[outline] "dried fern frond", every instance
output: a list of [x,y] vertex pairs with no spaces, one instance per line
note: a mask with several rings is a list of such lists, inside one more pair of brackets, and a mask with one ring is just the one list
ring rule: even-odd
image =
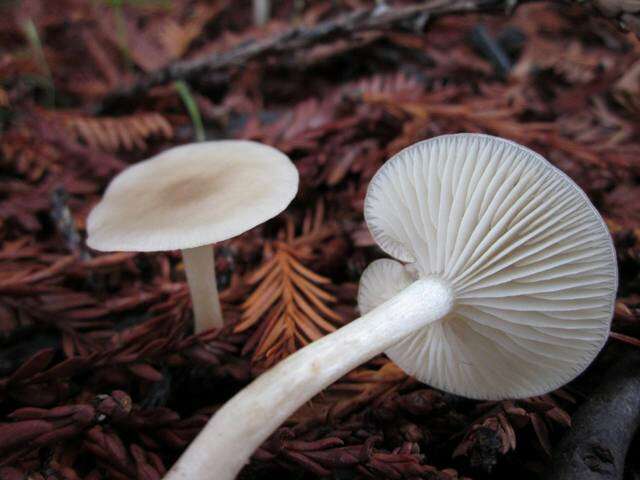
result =
[[63,154],[54,146],[43,141],[33,130],[21,125],[4,133],[3,141],[0,145],[0,169],[5,169],[15,175],[19,175],[25,178],[28,182],[35,183],[42,179],[47,173],[61,169],[59,163]]
[[92,117],[70,112],[56,112],[47,114],[53,122],[59,122],[79,141],[86,143],[89,147],[110,152],[114,152],[121,149],[129,151],[134,149],[145,150],[147,146],[146,141],[152,137],[173,138],[173,129],[165,117],[159,113],[151,112],[136,113],[132,115],[117,117]]
[[266,261],[245,279],[247,284],[256,288],[242,305],[242,318],[235,328],[235,332],[242,332],[256,326],[258,327],[247,342],[243,353],[253,351],[253,363],[262,368],[268,368],[295,351],[335,329],[334,323],[341,322],[341,317],[328,306],[336,302],[336,298],[320,286],[330,283],[329,279],[314,272],[302,263],[313,258],[313,245],[330,235],[331,229],[323,227],[323,207],[319,207],[313,215],[309,213],[305,218],[301,236],[295,237],[293,222],[288,218],[286,229],[283,233],[284,240],[267,245],[265,255]]
[[366,102],[370,103],[381,102],[386,102],[413,101],[421,96],[424,90],[424,86],[419,80],[400,71],[392,74],[377,74],[349,85],[346,88],[362,98]]
[[253,350],[253,361],[266,369],[301,347],[336,329],[330,320],[338,322],[342,319],[327,305],[336,301],[335,297],[318,286],[331,282],[326,277],[320,276],[303,265],[294,248],[283,242],[275,242],[273,256],[248,277],[247,284],[258,286],[242,305],[243,314],[240,322],[235,328],[236,333],[245,331],[261,322],[258,328],[246,344],[245,351]]
[[287,244],[296,249],[298,255],[307,260],[311,259],[313,255],[312,251],[314,246],[318,244],[336,232],[336,225],[325,222],[325,208],[324,203],[321,199],[317,204],[315,209],[307,211],[303,219],[300,233],[296,236],[294,221],[289,217],[287,218],[285,228],[281,233],[280,238]]
[[[568,428],[571,424],[571,417],[552,396],[552,394],[571,403],[575,401],[568,393],[560,389],[551,394],[525,399],[491,402],[477,405],[479,410],[489,410],[474,421],[466,432],[462,441],[454,451],[453,456],[468,456],[474,466],[490,470],[497,462],[497,456],[506,454],[511,451],[516,449],[516,433],[528,425],[532,427],[537,442],[544,452],[550,455],[551,447],[549,436],[552,426],[557,425]],[[490,455],[481,452],[489,442],[493,445]]]
[[0,87],[0,107],[4,108],[9,107],[10,103],[8,94],[4,88]]
[[541,40],[537,39],[534,43],[527,43],[525,50],[512,73],[516,77],[522,78],[530,74],[532,70],[537,69],[550,70],[572,83],[585,84],[597,78],[613,67],[612,60],[605,55],[605,51],[594,48],[587,49],[577,40],[572,41],[567,44]]

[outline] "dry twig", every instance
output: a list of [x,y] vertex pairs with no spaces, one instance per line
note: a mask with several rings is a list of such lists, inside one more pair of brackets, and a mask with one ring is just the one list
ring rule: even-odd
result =
[[348,37],[357,33],[393,28],[399,24],[412,21],[420,17],[492,9],[503,7],[508,3],[501,0],[429,0],[418,4],[391,8],[387,7],[358,10],[311,26],[294,27],[271,37],[261,40],[252,41],[225,52],[213,54],[191,60],[176,62],[167,67],[143,77],[133,84],[114,92],[106,98],[102,105],[102,110],[109,109],[111,105],[139,95],[144,95],[154,86],[165,84],[178,79],[189,81],[206,72],[240,66],[254,59],[274,55],[285,55],[296,50],[339,38]]

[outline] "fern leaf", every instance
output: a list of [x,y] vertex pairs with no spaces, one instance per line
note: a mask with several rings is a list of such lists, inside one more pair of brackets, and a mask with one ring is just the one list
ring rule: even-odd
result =
[[147,147],[147,140],[152,137],[157,137],[169,139],[173,137],[173,128],[163,115],[153,112],[144,112],[126,116],[116,117],[92,117],[79,114],[75,112],[63,112],[58,111],[46,113],[50,121],[62,124],[67,131],[78,141],[85,143],[91,148],[111,152],[122,150],[130,151],[135,149],[144,151]]
[[253,327],[258,326],[247,343],[245,351],[253,351],[253,362],[262,368],[268,368],[301,347],[336,329],[332,322],[341,322],[341,317],[332,310],[329,305],[336,302],[336,298],[318,286],[330,283],[330,280],[312,271],[302,264],[302,259],[291,246],[283,242],[276,242],[273,256],[248,277],[248,284],[256,287],[253,292],[242,305],[242,319],[235,328],[235,332],[243,332]]

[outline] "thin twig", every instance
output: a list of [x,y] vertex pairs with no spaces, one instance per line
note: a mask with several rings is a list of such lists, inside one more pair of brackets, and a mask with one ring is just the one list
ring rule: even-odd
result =
[[626,335],[611,331],[609,336],[614,339],[618,341],[632,345],[636,347],[640,347],[640,339]]
[[[293,27],[285,31],[263,39],[250,41],[224,52],[216,52],[189,60],[178,61],[140,78],[132,84],[122,87],[106,96],[96,113],[102,113],[109,110],[115,105],[145,94],[150,88],[180,80],[188,82],[195,79],[204,73],[240,66],[254,59],[274,55],[284,55],[325,42],[352,36],[358,33],[395,28],[402,24],[407,24],[414,20],[422,20],[416,25],[423,25],[425,18],[458,13],[493,10],[513,11],[516,6],[525,3],[545,0],[428,0],[416,4],[396,7],[380,6],[369,9],[361,9],[324,21],[312,26],[304,25]],[[626,26],[640,35],[640,27],[629,20],[630,16],[638,24],[638,14],[619,12],[619,19],[596,8],[599,14],[621,25],[623,16],[627,19]],[[565,5],[568,0],[550,0]],[[600,5],[594,0],[590,0],[588,4]]]
[[439,15],[502,8],[509,3],[502,0],[430,0],[419,4],[397,7],[381,7],[359,10],[321,22],[313,26],[298,26],[264,39],[251,41],[225,52],[218,52],[193,59],[176,62],[166,67],[141,78],[133,84],[120,89],[107,96],[100,110],[106,110],[116,103],[143,94],[153,87],[177,80],[190,81],[203,73],[242,65],[253,59],[267,55],[284,54],[302,48],[306,48],[325,41],[348,37],[360,32],[392,28],[400,24],[425,15]]

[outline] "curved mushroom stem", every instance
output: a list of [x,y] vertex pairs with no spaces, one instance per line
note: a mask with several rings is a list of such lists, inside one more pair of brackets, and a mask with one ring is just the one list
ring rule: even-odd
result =
[[194,248],[182,250],[184,265],[191,296],[195,321],[195,334],[211,328],[219,328],[223,326],[223,321],[216,280],[213,248],[212,244]]
[[303,348],[260,376],[223,406],[212,418],[168,473],[164,480],[230,480],[234,479],[256,449],[293,413],[316,394],[354,368],[379,354],[421,327],[441,319],[451,310],[453,303],[453,292],[445,282],[436,278],[419,279],[389,300],[353,322]]

